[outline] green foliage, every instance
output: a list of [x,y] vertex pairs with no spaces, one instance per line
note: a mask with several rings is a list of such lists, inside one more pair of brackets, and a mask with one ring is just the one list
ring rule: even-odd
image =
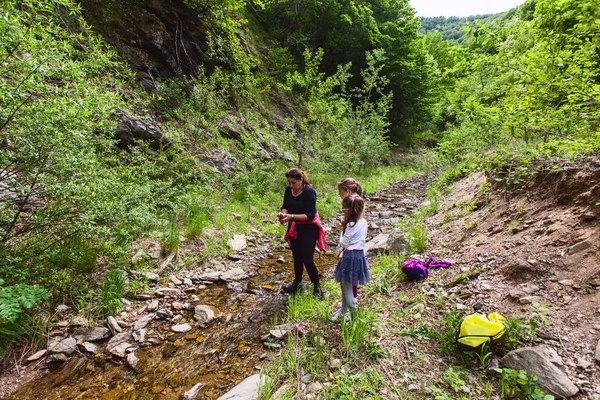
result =
[[127,288],[127,278],[125,272],[118,269],[114,269],[106,272],[99,294],[100,306],[100,312],[102,316],[106,317],[114,314],[121,307],[121,299],[125,293]]
[[420,222],[415,220],[413,223],[409,223],[406,227],[406,237],[408,244],[409,252],[414,253],[422,253],[427,246],[427,230],[425,226]]
[[496,370],[502,374],[499,382],[499,386],[502,398],[509,399],[540,400],[554,400],[554,396],[545,394],[537,385],[537,377],[533,374],[529,375],[523,370],[518,371],[516,370],[505,368],[499,368]]
[[0,351],[4,350],[7,346],[18,340],[20,335],[31,333],[31,328],[29,318],[32,311],[43,302],[50,298],[50,293],[44,289],[36,285],[19,284],[10,286],[4,286],[5,282],[0,278]]

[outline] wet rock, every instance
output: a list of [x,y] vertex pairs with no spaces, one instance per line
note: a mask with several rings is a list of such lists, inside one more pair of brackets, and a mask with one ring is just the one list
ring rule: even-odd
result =
[[387,242],[387,246],[388,250],[392,253],[398,254],[403,252],[407,249],[408,244],[402,231],[397,229],[390,233]]
[[195,400],[198,394],[200,389],[202,388],[203,384],[199,383],[195,384],[190,390],[186,391],[182,396],[182,400]]
[[197,276],[197,279],[201,281],[216,282],[220,280],[221,273],[222,272],[218,271],[206,270],[208,271],[205,271],[201,274]]
[[178,310],[178,311],[183,309],[183,303],[179,302],[173,302],[171,305],[173,309]]
[[114,335],[115,335],[122,332],[122,329],[119,325],[115,318],[111,316],[109,316],[106,322],[109,329],[113,336]]
[[212,321],[215,317],[215,313],[213,309],[209,306],[205,305],[198,305],[194,307],[194,319],[199,322],[204,323]]
[[568,248],[568,250],[570,254],[574,254],[585,250],[591,247],[592,245],[589,241],[585,240],[575,244]]
[[123,298],[120,299],[122,304],[126,306],[131,306],[132,304],[132,302],[127,299]]
[[247,248],[246,236],[243,234],[240,235],[234,235],[234,237],[228,241],[228,245],[230,246],[232,250],[237,251],[241,251]]
[[72,326],[82,326],[86,325],[86,321],[83,318],[79,316],[76,316],[71,319],[70,324]]
[[152,299],[152,296],[147,294],[138,294],[137,296],[136,294],[136,299],[139,300],[148,300]]
[[181,294],[181,290],[174,288],[158,288],[154,293],[159,296],[170,296],[174,297],[182,295]]
[[89,353],[96,354],[98,350],[98,346],[90,342],[84,342],[80,344],[80,348],[84,351]]
[[155,299],[151,301],[151,302],[146,309],[148,311],[153,312],[157,310],[159,306],[159,300]]
[[233,269],[223,272],[220,277],[223,281],[228,282],[243,280],[247,278],[248,278],[248,274],[241,268],[233,268]]
[[184,285],[188,286],[192,286],[193,284],[192,280],[188,278],[184,278],[183,282],[184,284]]
[[388,243],[389,234],[379,234],[373,238],[373,239],[366,243],[364,249],[366,253],[376,253],[381,251],[388,250],[387,241]]
[[115,347],[123,343],[125,343],[131,340],[132,336],[130,332],[126,331],[112,337],[109,341],[107,345],[107,350],[110,352]]
[[42,349],[33,354],[29,357],[28,357],[26,361],[30,362],[35,361],[43,357],[47,352],[47,350],[46,349]]
[[112,354],[120,358],[124,358],[126,354],[127,349],[133,347],[130,343],[126,342],[123,342],[111,348],[110,347],[109,352]]
[[181,280],[174,275],[170,275],[169,278],[170,281],[174,284],[178,286],[178,285],[182,285],[184,283]]
[[387,220],[392,218],[394,215],[394,213],[389,211],[379,212],[379,218],[383,220]]
[[172,316],[174,314],[168,310],[163,308],[164,309],[161,309],[156,312],[156,316],[161,319],[166,319]]
[[301,382],[307,384],[311,382],[313,377],[311,374],[305,374],[305,375],[301,377]]
[[503,366],[517,370],[524,370],[530,374],[535,373],[538,378],[538,384],[543,391],[556,397],[571,397],[578,393],[579,389],[569,379],[562,369],[562,361],[556,352],[551,348],[544,346],[537,346],[535,347],[525,347],[511,352],[501,359],[500,361]]
[[139,343],[144,343],[147,330],[145,329],[141,329],[134,331],[132,334],[134,340]]
[[234,253],[231,253],[227,254],[227,256],[230,260],[235,261],[239,261],[243,259],[243,258],[240,254]]
[[139,359],[136,355],[135,352],[132,352],[127,355],[127,360],[126,358],[128,365],[129,365],[134,369],[136,369],[138,362],[139,364]]
[[154,319],[155,315],[156,314],[148,314],[143,317],[137,321],[135,323],[133,329],[135,331],[146,328],[149,323]]
[[58,340],[53,341],[48,343],[48,347],[47,349],[49,353],[54,354],[58,353],[62,353],[66,355],[72,355],[76,350],[76,338],[70,337],[65,339],[59,337]]
[[65,354],[61,353],[55,353],[57,354],[52,354],[46,359],[46,363],[49,367],[50,368],[60,365],[68,360],[68,358]]
[[85,358],[74,358],[66,364],[60,373],[54,380],[51,385],[52,389],[53,388],[58,386],[73,376],[84,366],[86,362]]
[[180,324],[172,326],[171,329],[173,332],[180,333],[184,333],[189,332],[192,328],[189,324],[185,323],[184,324]]
[[264,376],[261,377],[258,373],[245,379],[231,390],[217,399],[218,400],[256,400],[258,397],[258,390],[259,386],[264,386],[264,380],[270,380],[268,377]]
[[284,264],[286,263],[286,261],[283,256],[279,256],[276,261],[277,263]]
[[600,363],[600,340],[599,340],[596,348],[595,357],[595,361],[598,363]]

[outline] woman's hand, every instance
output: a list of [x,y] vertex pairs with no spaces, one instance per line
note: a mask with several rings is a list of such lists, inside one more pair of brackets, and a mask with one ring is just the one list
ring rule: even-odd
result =
[[278,213],[277,217],[281,224],[283,224],[291,220],[291,218],[290,214],[279,212],[281,213]]

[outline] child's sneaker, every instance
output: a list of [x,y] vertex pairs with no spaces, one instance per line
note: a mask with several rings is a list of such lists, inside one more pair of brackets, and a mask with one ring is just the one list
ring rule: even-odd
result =
[[334,313],[331,319],[331,321],[335,322],[340,320],[343,319],[347,322],[349,319],[349,315],[347,312],[343,314],[341,308],[334,312]]

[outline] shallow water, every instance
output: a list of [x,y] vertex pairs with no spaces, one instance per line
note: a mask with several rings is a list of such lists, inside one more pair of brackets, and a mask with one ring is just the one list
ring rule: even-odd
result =
[[[62,383],[65,371],[51,372],[42,378],[23,387],[10,398],[17,399],[179,399],[182,394],[198,383],[203,383],[197,399],[215,399],[245,378],[257,372],[262,357],[268,351],[261,340],[261,336],[268,334],[276,317],[282,317],[287,305],[287,296],[279,293],[280,285],[289,279],[293,268],[290,251],[274,253],[268,258],[258,261],[257,275],[243,284],[243,288],[231,289],[224,284],[210,286],[194,293],[200,298],[199,304],[211,305],[221,313],[221,317],[201,328],[193,320],[193,311],[188,312],[184,318],[195,328],[186,334],[176,334],[169,331],[173,323],[155,320],[148,326],[165,339],[162,344],[143,346],[135,353],[140,360],[136,371],[104,354],[89,358],[79,372]],[[323,273],[335,262],[333,255],[315,256],[319,271]],[[284,264],[275,262],[280,255],[288,261]]]

